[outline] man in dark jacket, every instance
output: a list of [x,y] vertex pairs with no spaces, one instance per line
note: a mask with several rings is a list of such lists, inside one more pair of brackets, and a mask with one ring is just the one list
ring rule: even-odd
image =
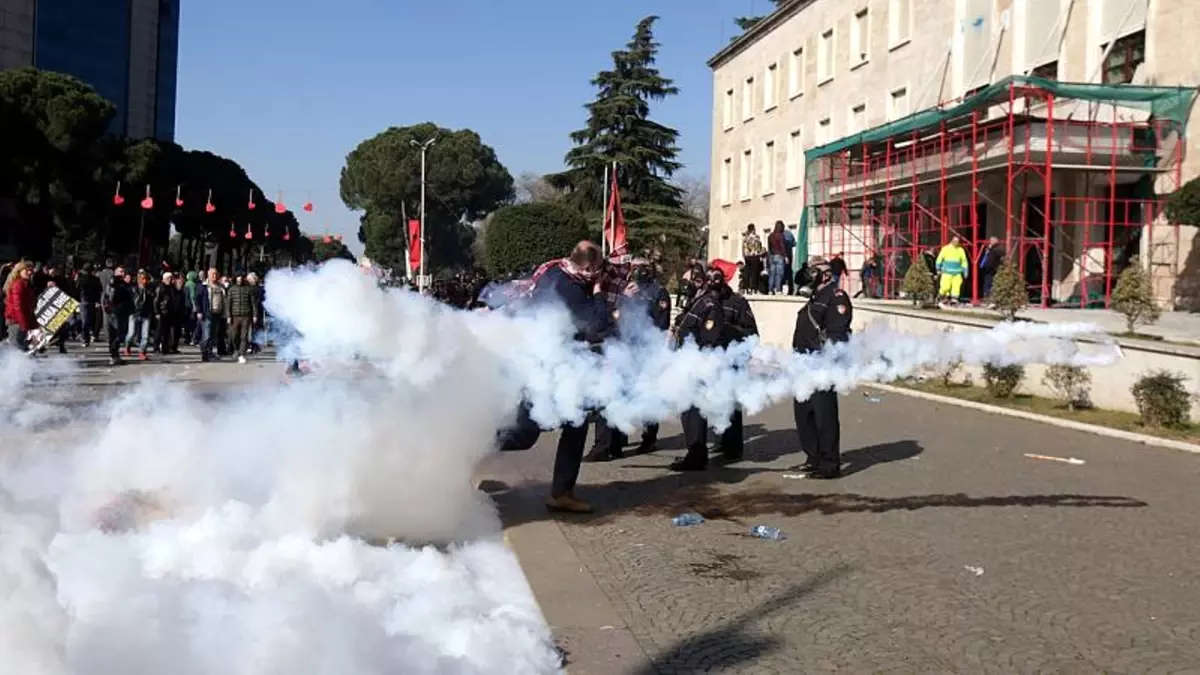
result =
[[135,308],[131,290],[124,281],[124,269],[117,268],[111,273],[109,283],[105,286],[102,303],[110,357],[109,364],[113,366],[124,364],[120,356],[120,348],[127,336],[130,320]]
[[[831,342],[844,342],[849,341],[853,314],[850,296],[838,287],[828,263],[818,258],[810,264],[814,279],[814,290],[808,303],[798,312],[793,338],[793,348],[796,352],[809,353],[818,351]],[[802,450],[809,458],[800,470],[811,478],[832,479],[840,477],[840,427],[838,394],[832,389],[814,392],[807,401],[794,401],[794,418]]]
[[[715,267],[707,271],[705,287],[681,317],[676,332],[680,342],[691,336],[701,348],[723,348],[758,334],[757,324],[748,302],[727,285],[723,271]],[[696,408],[690,408],[681,417],[687,451],[684,458],[675,461],[670,467],[677,471],[701,471],[707,469],[708,455],[708,422]],[[734,410],[729,426],[721,435],[718,446],[726,463],[742,460],[744,448],[743,418],[741,410]]]
[[213,360],[225,337],[228,320],[227,290],[221,285],[219,272],[215,267],[208,270],[207,282],[196,287],[195,311],[197,321],[201,328],[201,361],[206,362]]
[[[633,260],[629,280],[613,311],[614,322],[623,339],[665,339],[665,334],[670,326],[671,301],[669,292],[658,282],[655,267],[648,259]],[[590,461],[607,461],[624,457],[623,449],[628,443],[627,434],[609,426],[601,414],[596,421],[594,444],[586,459]],[[655,423],[646,426],[635,455],[656,451],[659,424]],[[648,322],[642,317],[648,317]]]
[[[563,302],[573,318],[576,339],[597,348],[612,332],[611,314],[602,295],[597,288],[603,265],[602,254],[595,244],[585,241],[579,243],[568,257],[558,265],[548,269],[536,280],[533,295],[535,301]],[[551,491],[547,503],[549,510],[576,513],[590,513],[593,507],[573,496],[584,453],[588,427],[584,424],[562,426],[556,454]]]
[[168,272],[163,274],[162,283],[156,288],[154,300],[154,309],[157,326],[155,340],[156,348],[160,354],[166,354],[177,353],[180,325],[179,317],[181,306],[183,302],[182,291],[176,287],[174,275]]
[[146,360],[151,328],[151,322],[155,313],[154,299],[155,293],[150,283],[149,274],[143,270],[138,272],[136,280],[136,286],[131,290],[132,304],[133,309],[130,319],[125,347],[125,355],[130,357],[136,340],[139,360]]
[[997,237],[990,237],[987,245],[979,260],[981,286],[980,291],[982,299],[990,296],[994,279],[999,269],[1004,262],[1006,254],[1005,249]]
[[99,278],[93,272],[91,263],[86,263],[79,274],[76,281],[79,289],[80,315],[82,327],[82,341],[85,346],[89,346],[93,340],[99,341],[101,322],[98,313],[104,290]]
[[246,363],[245,355],[251,352],[250,340],[253,327],[258,324],[261,308],[258,304],[258,295],[255,288],[247,284],[245,278],[239,274],[232,286],[228,290],[228,303],[230,330],[230,341],[240,363]]

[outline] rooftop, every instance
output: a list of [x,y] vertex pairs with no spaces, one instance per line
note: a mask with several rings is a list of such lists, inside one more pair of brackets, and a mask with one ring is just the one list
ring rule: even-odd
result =
[[748,30],[743,33],[709,59],[707,64],[712,70],[719,67],[755,43],[762,37],[812,3],[817,0],[783,0],[776,9]]

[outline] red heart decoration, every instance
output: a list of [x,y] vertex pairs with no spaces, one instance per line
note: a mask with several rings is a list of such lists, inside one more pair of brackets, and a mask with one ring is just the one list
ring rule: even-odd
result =
[[149,210],[153,208],[154,202],[153,198],[147,197],[141,201],[141,207],[146,210]]
[[180,198],[175,199],[175,204],[177,208],[182,208],[184,204],[184,201]]
[[290,231],[285,231],[283,237],[282,237],[284,241],[286,241],[290,240]]
[[303,210],[306,212],[310,212],[311,213],[314,209],[312,202],[306,202],[303,206]]
[[123,197],[119,195],[114,195],[113,200],[113,204],[118,206],[123,205],[125,201]]
[[249,202],[248,203],[248,208],[249,210],[253,210],[257,207],[256,206],[255,202],[251,201]]
[[287,211],[286,206],[281,202],[277,202],[275,209],[276,213],[281,214],[285,214]]
[[210,202],[206,204],[205,209],[206,213],[212,213],[216,210],[214,205]]
[[235,238],[237,237],[237,233],[235,229],[231,223],[230,238]]
[[332,243],[332,240],[330,236],[324,236],[323,239],[323,243],[328,244]]

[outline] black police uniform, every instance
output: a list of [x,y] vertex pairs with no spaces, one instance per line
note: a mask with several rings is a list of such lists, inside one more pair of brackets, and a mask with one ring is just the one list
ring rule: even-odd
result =
[[[655,281],[638,282],[637,291],[632,295],[619,297],[613,317],[619,328],[619,319],[622,313],[626,313],[643,311],[647,312],[654,327],[663,332],[669,329],[670,323],[671,300],[668,291]],[[597,417],[595,425],[595,436],[593,448],[586,457],[586,461],[605,461],[623,457],[623,449],[629,443],[626,433],[608,425],[602,414]],[[639,454],[653,451],[656,447],[659,429],[659,424],[653,423],[644,428],[641,441],[634,453]]]
[[[840,428],[838,395],[831,389],[815,392],[807,401],[794,401],[794,416],[801,447],[808,458],[804,468],[813,478],[836,478],[840,476]],[[793,338],[793,349],[798,352],[807,353],[818,351],[828,342],[845,342],[849,340],[853,311],[850,297],[831,280],[816,289],[808,303],[798,313]]]
[[[724,283],[709,288],[696,297],[680,319],[676,332],[681,343],[688,336],[694,337],[699,347],[726,347],[735,342],[757,334],[757,326],[748,302]],[[708,454],[707,446],[709,423],[695,407],[682,413],[681,419],[687,450],[685,457],[672,464],[672,469],[686,471],[704,470],[707,466]],[[719,442],[722,454],[727,461],[736,461],[742,458],[744,443],[741,410],[734,410],[729,426],[722,434]]]

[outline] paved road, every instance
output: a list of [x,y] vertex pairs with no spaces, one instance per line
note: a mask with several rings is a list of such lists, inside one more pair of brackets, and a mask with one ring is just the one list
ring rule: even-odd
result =
[[[597,505],[598,515],[556,519],[569,548],[551,551],[548,530],[516,550],[545,611],[567,648],[588,655],[571,673],[807,673],[819,672],[988,673],[1200,672],[1200,489],[1200,458],[889,394],[876,405],[857,395],[843,398],[845,478],[834,483],[784,479],[782,470],[797,463],[789,406],[773,409],[747,421],[748,461],[703,475],[674,476],[663,470],[682,445],[677,426],[664,426],[663,452],[585,468],[579,495]],[[547,437],[531,452],[507,454],[488,467],[494,475],[548,481],[555,437]],[[549,517],[530,505],[543,487],[492,484],[512,532]],[[759,523],[780,527],[790,539],[774,543],[749,537],[746,530]],[[692,528],[674,528],[668,518],[687,509],[706,513],[710,522]],[[540,582],[572,564],[588,573],[569,583]],[[641,653],[631,658],[630,643],[608,650],[613,630],[626,630]],[[1084,466],[1026,459],[1025,452],[1084,459]],[[614,610],[600,619],[593,605],[604,601]]]

